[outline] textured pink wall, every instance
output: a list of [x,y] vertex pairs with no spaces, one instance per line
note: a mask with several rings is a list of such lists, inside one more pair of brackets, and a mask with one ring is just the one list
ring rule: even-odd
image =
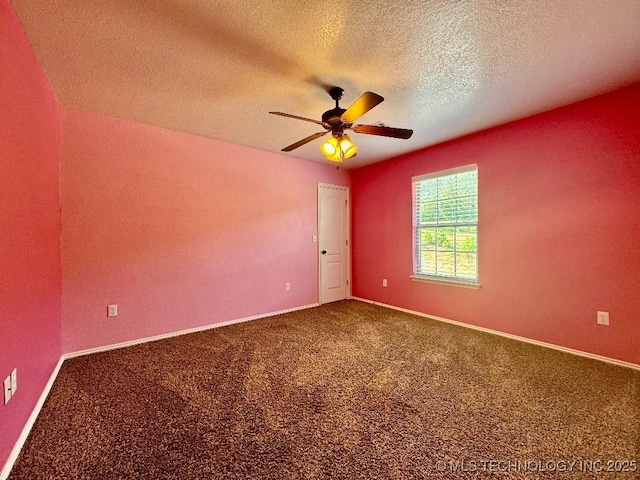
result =
[[17,366],[18,372],[18,391],[6,406],[0,388],[0,467],[4,464],[26,421],[33,409],[61,354],[61,287],[59,173],[58,152],[59,139],[57,104],[9,1],[0,0],[0,171],[0,365],[0,384]]
[[[640,364],[640,247],[640,88],[640,84],[609,94],[362,169],[352,173],[353,225],[353,295],[563,346]],[[411,216],[411,176],[477,162],[479,185],[479,290],[414,282],[408,279],[412,271]],[[611,327],[596,326],[596,310],[610,311]],[[388,278],[388,287],[383,289],[381,279]]]
[[[311,238],[317,231],[317,181],[348,185],[349,177],[344,170],[141,124],[62,108],[62,148],[61,152],[64,351],[69,352],[285,309],[317,302],[317,249]],[[118,318],[106,318],[107,304],[118,304]],[[291,283],[291,291],[285,291],[285,282]]]

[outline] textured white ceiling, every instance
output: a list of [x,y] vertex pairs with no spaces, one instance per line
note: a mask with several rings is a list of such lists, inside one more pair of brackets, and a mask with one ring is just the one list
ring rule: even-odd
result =
[[[366,90],[383,95],[387,100],[357,121],[414,129],[413,138],[406,140],[354,134],[350,137],[361,147],[357,157],[346,162],[345,167],[364,165],[603,93],[640,80],[640,0],[559,0],[411,1],[395,2],[371,0],[246,0],[240,1],[178,0],[12,0],[59,102],[65,106],[119,117],[274,152],[321,129],[310,123],[267,114],[274,110],[320,119],[322,112],[335,106],[325,89],[338,85],[346,91],[340,106],[345,108]],[[286,155],[324,163],[319,139]]]

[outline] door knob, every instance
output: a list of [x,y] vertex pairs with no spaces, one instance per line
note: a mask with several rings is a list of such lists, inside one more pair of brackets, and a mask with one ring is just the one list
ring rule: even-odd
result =
[[328,252],[326,250],[322,250],[321,253],[322,254],[324,255]]

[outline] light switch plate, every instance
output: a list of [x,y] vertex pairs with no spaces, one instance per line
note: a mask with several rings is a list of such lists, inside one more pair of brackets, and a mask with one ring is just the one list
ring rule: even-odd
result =
[[11,378],[9,375],[4,381],[4,402],[6,405],[9,401],[11,397]]
[[11,374],[11,392],[12,396],[16,394],[17,388],[17,368],[14,368],[14,369]]

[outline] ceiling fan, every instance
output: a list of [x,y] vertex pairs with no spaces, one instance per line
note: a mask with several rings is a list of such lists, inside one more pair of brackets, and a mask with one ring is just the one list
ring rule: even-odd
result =
[[385,125],[371,125],[353,124],[356,120],[382,102],[384,98],[377,94],[370,92],[365,92],[347,109],[340,108],[339,101],[345,91],[339,87],[334,87],[329,90],[329,95],[335,100],[336,104],[334,108],[323,113],[321,121],[281,112],[268,112],[272,114],[315,123],[322,126],[325,130],[311,135],[282,149],[283,152],[288,152],[319,138],[330,132],[332,136],[328,141],[322,144],[321,149],[327,159],[332,162],[339,163],[356,155],[358,147],[353,144],[348,136],[344,131],[349,129],[357,133],[407,139],[413,134],[413,130],[389,127]]

